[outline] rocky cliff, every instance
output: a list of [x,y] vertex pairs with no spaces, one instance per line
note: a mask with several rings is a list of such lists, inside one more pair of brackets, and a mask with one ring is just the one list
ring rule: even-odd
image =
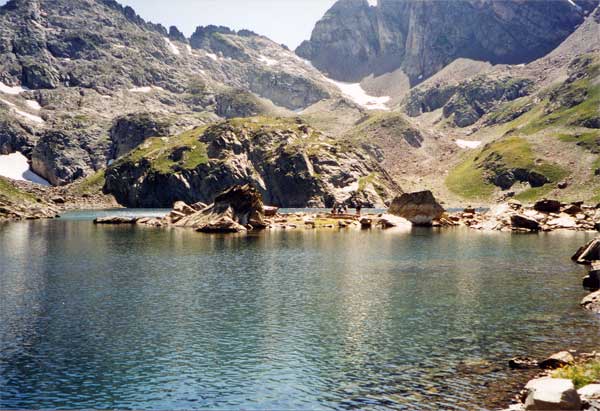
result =
[[284,207],[330,207],[337,201],[359,202],[366,206],[382,206],[401,190],[388,175],[366,151],[349,143],[342,143],[327,137],[298,119],[259,118],[235,119],[214,125],[197,128],[171,138],[152,138],[108,168],[104,192],[113,194],[121,204],[131,207],[169,207],[176,201],[211,203],[218,193],[235,184],[251,184],[259,190],[266,204]]
[[597,0],[513,1],[497,0],[457,0],[449,1],[427,0],[379,0],[377,6],[373,6],[366,0],[339,0],[316,25],[310,40],[303,43],[296,52],[335,79],[349,81],[358,81],[371,74],[377,76],[400,68],[405,72],[413,85],[418,83],[434,74],[457,58],[462,57],[494,63],[516,64],[530,62],[545,55],[561,43],[584,19],[598,4]]
[[122,117],[129,115],[167,118],[172,132],[226,118],[264,114],[288,115],[339,92],[317,72],[284,47],[254,33],[214,27],[200,27],[189,40],[175,26],[169,29],[144,21],[129,7],[123,7],[113,0],[12,0],[0,8],[0,148],[4,152],[21,151],[31,158],[34,170],[54,184],[62,185],[101,169],[116,156],[123,154],[148,137],[165,134],[161,127],[126,125]]

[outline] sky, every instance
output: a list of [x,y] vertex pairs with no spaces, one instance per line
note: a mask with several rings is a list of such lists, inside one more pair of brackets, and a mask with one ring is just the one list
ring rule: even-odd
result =
[[[314,25],[335,2],[335,0],[118,0],[121,4],[133,7],[140,16],[155,23],[160,23],[167,27],[175,25],[189,37],[197,26],[210,24],[227,26],[236,30],[248,29],[294,49],[304,40],[309,39]],[[5,4],[7,0],[0,0],[0,5]]]
[[266,36],[279,43],[285,44],[292,49],[296,48],[303,40],[309,39],[314,25],[335,2],[335,0],[167,0],[120,0],[121,4],[132,6],[142,18],[157,23],[161,23],[167,28],[171,25],[175,25],[189,37],[197,26],[210,24],[227,26],[234,29],[248,29]]

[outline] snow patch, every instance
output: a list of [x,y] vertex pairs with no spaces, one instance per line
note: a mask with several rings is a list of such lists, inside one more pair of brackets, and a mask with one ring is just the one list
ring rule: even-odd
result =
[[214,61],[218,61],[218,59],[219,59],[217,55],[213,53],[206,53],[207,57],[208,57]]
[[7,94],[13,95],[17,95],[26,91],[28,90],[20,86],[16,86],[12,87],[0,82],[0,92]]
[[164,36],[164,40],[167,47],[174,55],[180,55],[180,51],[178,47],[174,44],[173,44],[169,38],[165,37]]
[[45,122],[41,117],[31,114],[14,108],[12,109],[16,112],[15,113],[24,118],[35,123],[42,124],[46,123]]
[[480,141],[467,141],[469,140],[456,139],[455,142],[460,148],[467,149],[475,149],[481,146],[482,142]]
[[33,100],[26,100],[26,103],[28,107],[32,109],[37,111],[41,110],[41,106],[40,105],[37,101]]
[[2,99],[0,99],[0,101],[10,107],[16,107],[15,104],[12,103],[6,100]]
[[141,87],[132,88],[128,91],[135,93],[149,93],[153,91],[164,90],[162,87],[156,86],[145,86]]
[[567,0],[570,4],[579,10],[581,10],[581,7],[574,2],[574,0]]
[[369,95],[366,92],[359,83],[346,83],[333,80],[329,78],[325,77],[327,81],[337,86],[344,95],[352,100],[359,105],[370,110],[385,110],[389,111],[391,109],[386,104],[392,99],[388,96],[377,97]]
[[353,183],[341,189],[345,193],[351,193],[355,192],[359,190],[359,182],[357,181]]
[[278,64],[278,61],[274,59],[267,57],[263,55],[260,55],[259,60],[261,62],[268,66],[274,66]]
[[11,108],[11,111],[24,118],[35,123],[42,124],[46,122],[40,117],[23,111],[22,111],[18,109],[16,105],[10,102],[3,99],[0,99],[0,103],[1,102],[5,104]]
[[0,155],[0,175],[14,180],[23,181],[28,181],[46,186],[50,186],[50,183],[38,175],[31,171],[29,163],[26,157],[21,152],[18,152],[7,155]]
[[377,7],[378,5],[378,0],[368,0],[368,2],[369,6],[373,7]]

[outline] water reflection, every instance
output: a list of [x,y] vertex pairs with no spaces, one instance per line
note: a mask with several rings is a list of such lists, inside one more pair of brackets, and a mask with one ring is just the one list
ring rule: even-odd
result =
[[569,342],[575,348],[599,343],[597,318],[579,310],[581,269],[568,262],[570,252],[586,240],[586,234],[559,234],[528,236],[460,231],[362,232],[309,231],[275,232],[244,236],[203,236],[191,231],[134,227],[98,227],[78,218],[61,221],[0,225],[0,408],[108,408],[153,409],[225,408],[346,409],[464,409],[464,404],[478,400],[483,385],[503,377],[505,370],[475,374],[460,373],[461,367],[500,362],[513,355],[543,353]]

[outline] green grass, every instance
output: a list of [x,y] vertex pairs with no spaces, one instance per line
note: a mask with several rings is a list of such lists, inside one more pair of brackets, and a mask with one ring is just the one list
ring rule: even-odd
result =
[[3,177],[0,177],[0,198],[4,197],[12,202],[37,202],[38,198],[33,195],[20,190],[9,183],[9,181]]
[[536,163],[533,151],[530,145],[525,139],[513,136],[502,139],[487,145],[479,152],[471,155],[463,162],[450,172],[446,180],[447,187],[454,193],[467,199],[487,200],[492,195],[496,188],[485,176],[490,173],[519,168],[540,173],[548,178],[552,182],[540,188],[532,188],[520,194],[523,200],[533,200],[546,194],[553,189],[552,184],[568,176],[569,172],[558,165],[546,162]]
[[101,170],[86,178],[77,182],[73,186],[72,192],[79,195],[86,194],[92,194],[99,193],[102,189],[104,185],[105,181],[105,170]]
[[600,154],[600,130],[595,130],[593,131],[585,132],[581,133],[561,134],[558,136],[559,140],[564,142],[571,143],[575,143],[581,147],[595,154]]
[[[208,157],[206,151],[206,145],[197,139],[206,131],[207,126],[202,126],[170,138],[162,138],[158,137],[148,139],[140,146],[132,151],[128,154],[117,161],[113,166],[118,166],[124,163],[137,163],[141,161],[148,161],[151,169],[157,172],[165,174],[172,173],[177,166],[186,169],[193,169],[208,162]],[[184,152],[181,160],[176,162],[171,157],[174,151],[183,147],[187,147],[190,149]]]
[[577,390],[589,384],[600,382],[600,361],[595,360],[583,364],[579,364],[565,367],[557,370],[552,373],[552,378],[560,378],[572,380]]
[[486,181],[484,175],[482,168],[478,168],[474,159],[474,154],[461,164],[452,170],[446,180],[447,187],[454,193],[467,199],[487,199],[492,195],[495,189],[494,185]]

